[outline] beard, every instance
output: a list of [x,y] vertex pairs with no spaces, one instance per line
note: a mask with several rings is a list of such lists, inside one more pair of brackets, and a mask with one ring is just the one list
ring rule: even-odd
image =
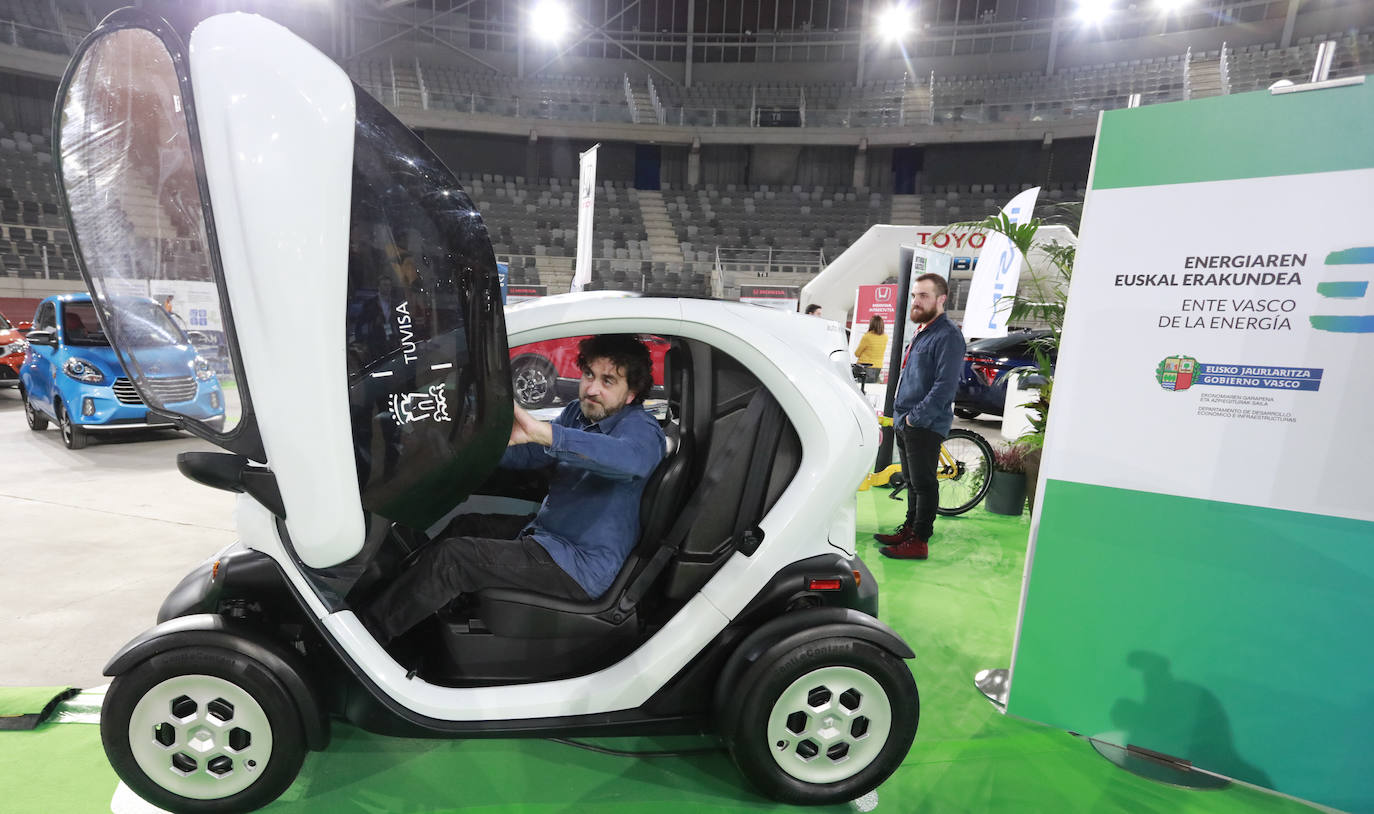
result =
[[617,405],[609,406],[602,402],[583,397],[580,400],[580,407],[585,418],[593,423],[597,423],[618,412],[623,405]]
[[911,318],[914,322],[922,324],[928,323],[937,316],[936,308],[932,308],[924,311],[913,305],[910,314]]

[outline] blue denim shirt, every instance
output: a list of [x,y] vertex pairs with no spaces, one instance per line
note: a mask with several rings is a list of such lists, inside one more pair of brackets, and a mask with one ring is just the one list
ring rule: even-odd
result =
[[532,443],[509,447],[502,459],[501,467],[531,469],[556,466],[548,494],[527,532],[546,549],[553,560],[579,583],[591,598],[597,598],[611,586],[638,538],[640,502],[645,483],[665,454],[665,436],[655,419],[641,405],[631,404],[598,423],[589,423],[575,400],[552,422],[553,439],[550,448]]
[[953,418],[953,405],[962,373],[966,345],[959,328],[952,323],[945,314],[941,314],[915,336],[901,373],[893,410],[894,425],[898,427],[916,427],[928,429],[944,437],[949,435]]

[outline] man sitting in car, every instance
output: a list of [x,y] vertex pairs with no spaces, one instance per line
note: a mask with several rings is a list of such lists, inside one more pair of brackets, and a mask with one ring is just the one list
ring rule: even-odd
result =
[[638,539],[640,499],[647,480],[665,454],[665,435],[641,403],[652,387],[652,362],[646,345],[632,335],[614,334],[588,337],[579,344],[578,365],[582,372],[578,400],[569,404],[553,422],[542,422],[515,405],[515,418],[502,467],[520,469],[554,468],[549,492],[536,516],[462,515],[439,538],[427,545],[414,564],[392,583],[362,615],[364,623],[382,643],[400,635],[460,595],[490,588],[515,588],[582,601],[600,596],[609,588]]

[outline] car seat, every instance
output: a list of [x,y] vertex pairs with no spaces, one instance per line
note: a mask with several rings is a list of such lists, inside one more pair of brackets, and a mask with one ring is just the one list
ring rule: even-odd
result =
[[68,310],[65,315],[64,321],[64,325],[68,341],[78,341],[88,339],[87,329],[82,318],[77,314]]

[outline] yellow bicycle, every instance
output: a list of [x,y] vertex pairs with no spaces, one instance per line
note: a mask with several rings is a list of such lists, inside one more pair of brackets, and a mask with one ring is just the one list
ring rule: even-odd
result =
[[[965,429],[956,428],[951,430],[941,446],[937,466],[938,498],[937,513],[946,516],[964,514],[984,499],[990,485],[993,459],[992,446],[981,435]],[[860,489],[876,485],[892,485],[894,500],[904,482],[900,464],[894,464],[879,472],[871,474]],[[880,417],[881,426],[890,427],[893,421],[888,417]]]

